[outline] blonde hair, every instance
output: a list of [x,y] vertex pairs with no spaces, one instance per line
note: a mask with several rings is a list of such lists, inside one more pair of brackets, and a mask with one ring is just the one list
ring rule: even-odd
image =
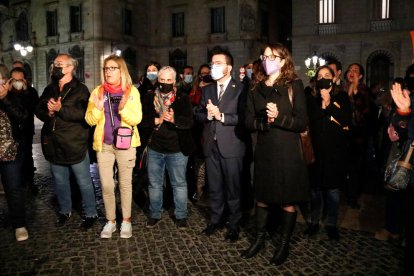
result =
[[[130,75],[126,64],[124,59],[121,57],[113,54],[105,58],[103,65],[105,67],[108,61],[112,60],[118,64],[120,70],[121,80],[122,90],[125,91],[132,86],[132,80]],[[102,73],[102,85],[103,85],[105,81],[105,77],[102,69],[101,75]]]

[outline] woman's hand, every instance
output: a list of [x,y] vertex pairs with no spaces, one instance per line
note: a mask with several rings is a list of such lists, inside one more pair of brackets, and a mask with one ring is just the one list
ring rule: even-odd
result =
[[268,123],[272,123],[278,115],[278,111],[276,103],[269,102],[266,106],[266,111],[268,118]]
[[330,94],[330,90],[325,89],[321,89],[320,91],[322,100],[322,109],[326,109],[326,108],[330,103],[331,98]]
[[404,90],[401,89],[401,85],[398,83],[393,83],[391,91],[391,95],[398,109],[402,112],[409,112],[411,103],[408,91],[404,89]]
[[173,124],[175,123],[174,116],[174,110],[172,108],[168,108],[170,109],[166,112],[165,113],[164,117],[164,121],[167,121]]
[[104,98],[103,96],[101,100],[98,95],[94,94],[92,99],[94,103],[96,108],[101,111],[104,109]]

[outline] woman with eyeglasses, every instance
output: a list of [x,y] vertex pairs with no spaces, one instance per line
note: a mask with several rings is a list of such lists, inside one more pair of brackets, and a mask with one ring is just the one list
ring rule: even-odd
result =
[[301,147],[300,135],[307,127],[306,103],[302,81],[297,77],[291,55],[286,47],[281,44],[268,45],[261,56],[262,64],[266,73],[265,78],[256,85],[248,94],[245,118],[247,128],[258,133],[254,157],[254,182],[255,198],[257,203],[256,208],[257,235],[255,240],[248,249],[242,252],[241,256],[246,259],[255,256],[264,246],[267,225],[270,207],[276,206],[280,207],[281,214],[280,229],[281,239],[272,239],[279,242],[274,244],[276,248],[270,263],[277,266],[284,263],[289,254],[289,245],[296,221],[297,214],[295,205],[309,199],[309,192],[307,170]]
[[[142,114],[140,96],[138,90],[134,87],[125,62],[123,58],[115,55],[111,55],[104,60],[102,83],[91,93],[85,118],[88,124],[92,126],[96,125],[94,136],[93,148],[97,153],[98,166],[106,214],[107,222],[100,234],[101,238],[112,238],[112,233],[116,231],[116,202],[114,188],[115,188],[113,170],[114,162],[117,161],[118,173],[118,181],[119,185],[123,220],[120,229],[120,238],[130,238],[132,235],[131,216],[132,198],[132,171],[135,165],[136,155],[136,147],[140,146],[140,137],[136,126],[141,122]],[[127,142],[128,137],[124,136],[120,138],[117,134],[120,127],[125,127],[132,130],[132,138],[129,147],[120,149],[116,140],[123,139]]]

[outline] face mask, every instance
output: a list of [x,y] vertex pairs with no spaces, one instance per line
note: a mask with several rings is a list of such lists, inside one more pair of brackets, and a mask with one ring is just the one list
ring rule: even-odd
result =
[[151,81],[153,81],[157,79],[158,75],[158,73],[156,72],[147,72],[147,78]]
[[193,79],[193,76],[191,75],[185,75],[184,78],[184,82],[188,84],[192,83]]
[[253,78],[252,77],[252,69],[248,68],[247,70],[246,68],[246,74],[249,79]]
[[241,81],[245,78],[245,74],[243,73],[239,75],[239,77]]
[[165,83],[159,83],[159,91],[162,93],[168,93],[172,91],[174,86],[174,84],[173,83],[169,84]]
[[271,61],[267,59],[263,61],[263,65],[267,75],[272,75],[272,74],[281,70],[281,67],[278,61],[275,60]]
[[316,87],[321,90],[322,89],[330,89],[328,88],[332,87],[333,83],[333,79],[327,79],[323,78],[316,81]]
[[62,71],[64,69],[61,67],[53,67],[51,75],[52,80],[54,81],[58,81],[64,77],[64,75]]
[[207,75],[203,76],[200,76],[201,81],[205,83],[209,83],[212,82],[212,79],[211,75]]
[[12,85],[15,89],[20,91],[21,90],[27,89],[26,88],[24,82],[20,80],[17,80],[13,81]]
[[213,80],[217,80],[222,78],[224,76],[223,71],[223,70],[222,66],[213,65],[211,69],[211,73],[210,73]]
[[414,77],[406,77],[405,80],[406,85],[408,90],[412,92],[414,91]]

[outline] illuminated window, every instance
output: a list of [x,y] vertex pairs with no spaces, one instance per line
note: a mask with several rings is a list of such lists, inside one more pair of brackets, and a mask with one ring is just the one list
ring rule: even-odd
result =
[[334,20],[335,0],[320,0],[319,3],[319,22],[320,24],[329,23],[334,23]]
[[389,0],[381,0],[381,19],[389,19]]

